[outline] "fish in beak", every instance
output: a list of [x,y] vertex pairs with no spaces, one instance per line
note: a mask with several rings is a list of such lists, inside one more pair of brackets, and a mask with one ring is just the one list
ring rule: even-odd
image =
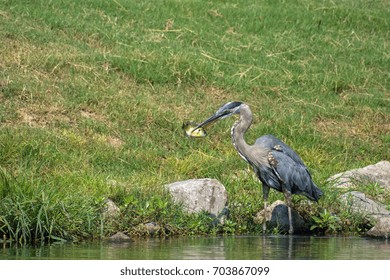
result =
[[219,108],[216,112],[216,113],[201,123],[196,125],[195,123],[191,122],[184,125],[183,126],[183,130],[185,130],[185,134],[190,137],[205,137],[207,134],[205,130],[208,126],[210,126],[219,120],[230,116],[234,114],[239,114],[240,106],[244,103],[240,102],[228,102]]

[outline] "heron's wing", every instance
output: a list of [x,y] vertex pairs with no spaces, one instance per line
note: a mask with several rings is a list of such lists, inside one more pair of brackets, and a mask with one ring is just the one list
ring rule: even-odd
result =
[[255,145],[257,145],[261,146],[270,150],[275,150],[281,152],[285,154],[290,158],[297,163],[301,165],[305,165],[303,161],[297,153],[289,146],[279,139],[272,135],[265,135],[255,140]]
[[273,170],[278,177],[281,181],[284,187],[293,194],[299,194],[304,195],[310,199],[317,201],[322,194],[322,193],[312,180],[311,176],[305,165],[297,162],[293,159],[286,153],[282,151],[274,150],[269,153],[269,162]]

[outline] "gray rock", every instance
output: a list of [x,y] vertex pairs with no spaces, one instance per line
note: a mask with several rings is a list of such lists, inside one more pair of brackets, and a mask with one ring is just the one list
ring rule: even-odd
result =
[[146,224],[145,223],[145,227],[149,235],[153,235],[162,228],[155,222],[150,222]]
[[116,234],[112,235],[109,239],[110,242],[130,242],[131,240],[131,238],[125,234],[121,232],[117,232]]
[[273,211],[276,206],[285,204],[284,202],[280,200],[277,200],[274,202],[265,209],[264,209],[257,213],[254,219],[254,222],[257,224],[263,224],[264,218],[264,211],[266,211],[266,222],[268,222],[271,220],[272,214]]
[[[281,204],[276,206],[272,212],[271,220],[269,222],[269,227],[272,228],[278,228],[278,230],[284,232],[288,232],[289,228],[288,208],[286,204]],[[294,229],[294,233],[301,233],[309,231],[304,220],[297,211],[296,212],[293,208],[291,212],[292,216],[292,224]]]
[[[289,228],[288,207],[284,202],[278,200],[274,202],[274,203],[267,207],[266,217],[267,225],[267,229],[271,229],[276,228],[282,232],[288,232]],[[294,233],[303,233],[308,231],[308,227],[305,221],[296,210],[292,209],[292,222],[294,230]],[[263,211],[258,212],[255,218],[255,223],[262,224],[264,219],[264,209]]]
[[370,229],[367,233],[368,236],[375,237],[390,238],[390,217],[383,217],[381,218],[380,218],[374,227]]
[[120,212],[120,210],[119,208],[112,200],[108,199],[105,202],[104,208],[103,211],[103,216],[106,217],[113,217],[117,216]]
[[363,184],[378,183],[382,187],[390,190],[390,161],[382,161],[372,165],[370,165],[359,169],[355,169],[351,170],[331,176],[327,181],[331,183],[334,187],[345,188],[349,188],[355,186],[359,184]]
[[227,202],[227,192],[225,188],[218,180],[205,178],[207,179],[194,179],[177,182],[167,185],[167,187],[173,198],[176,203],[181,203],[184,207],[184,209],[190,213],[205,211],[216,216],[223,211]]
[[[388,238],[389,234],[389,227],[390,211],[386,209],[386,206],[381,203],[369,198],[363,193],[355,191],[351,191],[342,195],[340,199],[353,213],[360,214],[369,218],[372,222],[376,223],[374,227],[367,232],[368,236],[380,236]],[[381,162],[358,169],[351,170],[337,174],[329,178],[327,181],[331,183],[333,187],[342,188],[350,188],[361,185],[378,184],[378,187],[384,188],[385,190],[390,191],[390,161],[381,161]]]
[[340,196],[340,200],[345,203],[346,206],[349,207],[353,214],[354,213],[361,214],[365,216],[368,216],[372,218],[376,221],[383,217],[390,217],[390,211],[387,210],[385,205],[369,198],[363,193],[356,191],[352,191],[344,194]]

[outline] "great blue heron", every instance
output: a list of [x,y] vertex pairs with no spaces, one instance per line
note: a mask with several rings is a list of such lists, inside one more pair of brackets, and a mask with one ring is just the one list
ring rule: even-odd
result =
[[[297,153],[291,149],[288,145],[272,135],[266,135],[257,139],[253,145],[247,144],[243,136],[252,124],[252,113],[248,105],[241,102],[229,102],[219,108],[215,114],[197,126],[195,129],[203,127],[216,121],[230,116],[237,113],[240,117],[231,128],[232,141],[235,148],[243,159],[250,164],[262,184],[264,204],[264,215],[266,214],[268,197],[270,188],[283,192],[288,207],[289,227],[289,233],[292,234],[294,230],[292,224],[291,209],[292,205],[291,194],[298,194],[303,195],[316,202],[324,193],[317,187],[304,163]],[[266,232],[266,220],[264,216],[263,229]]]

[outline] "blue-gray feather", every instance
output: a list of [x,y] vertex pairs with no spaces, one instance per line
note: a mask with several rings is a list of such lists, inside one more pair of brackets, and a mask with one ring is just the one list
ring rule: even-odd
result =
[[275,160],[276,164],[270,168],[265,166],[261,167],[262,168],[257,167],[257,174],[262,183],[281,192],[282,190],[282,186],[290,192],[290,193],[303,195],[316,202],[323,194],[313,181],[309,172],[303,161],[293,149],[273,135],[265,135],[256,140],[255,145],[270,151]]
[[272,154],[276,161],[276,164],[274,168],[281,179],[283,184],[283,187],[293,194],[303,195],[312,200],[317,201],[323,193],[316,185],[313,181],[310,174],[307,169],[305,165],[297,162],[293,159],[286,153],[279,151],[272,151]]
[[294,150],[286,144],[274,136],[272,135],[265,135],[255,140],[255,145],[258,145],[265,148],[272,150],[276,150],[278,146],[282,149],[280,150],[287,155],[293,160],[297,163],[304,165],[304,162]]

